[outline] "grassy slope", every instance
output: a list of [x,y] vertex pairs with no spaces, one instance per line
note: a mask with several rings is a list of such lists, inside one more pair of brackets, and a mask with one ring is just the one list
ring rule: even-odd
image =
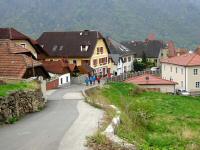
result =
[[35,89],[37,86],[38,85],[34,82],[29,83],[23,82],[18,83],[12,84],[0,85],[0,96],[6,96],[9,92],[19,90],[20,90]]
[[128,140],[130,142],[135,143],[139,147],[143,149],[186,149],[188,150],[193,149],[195,150],[200,149],[200,98],[173,96],[159,93],[149,92],[145,92],[138,94],[131,92],[135,87],[134,85],[122,83],[112,83],[108,87],[103,89],[102,93],[109,101],[119,107],[122,111],[122,125],[118,129],[117,134],[121,137]]

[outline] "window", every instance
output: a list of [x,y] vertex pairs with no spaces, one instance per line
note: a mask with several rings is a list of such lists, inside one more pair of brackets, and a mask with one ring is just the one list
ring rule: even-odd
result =
[[75,60],[73,60],[73,64],[77,64],[77,61]]
[[181,73],[183,76],[183,69],[181,69]]
[[200,88],[200,82],[196,82],[196,88]]
[[170,70],[172,73],[172,67],[171,65]]
[[198,69],[194,69],[194,75],[198,75]]
[[68,80],[68,77],[66,77],[66,82],[70,82]]
[[63,50],[63,46],[60,46],[59,50],[62,51]]
[[127,62],[127,58],[125,56],[124,60],[125,64]]
[[96,66],[97,66],[97,59],[94,59],[93,61],[93,65]]
[[62,77],[60,81],[61,83],[62,85],[63,83],[63,79]]
[[178,73],[178,68],[176,66],[176,73]]
[[103,53],[103,47],[100,47],[100,51],[102,55]]
[[81,51],[83,51],[87,52],[87,51],[89,47],[90,46],[84,45],[81,46]]
[[98,46],[97,51],[97,55],[100,54],[100,48]]
[[131,57],[128,57],[128,62],[131,62]]
[[104,64],[107,64],[108,60],[107,62],[107,57],[105,57],[104,60]]
[[22,43],[23,44],[19,44],[24,48],[26,48],[26,44]]
[[58,46],[56,45],[55,44],[52,50],[55,52],[57,50]]

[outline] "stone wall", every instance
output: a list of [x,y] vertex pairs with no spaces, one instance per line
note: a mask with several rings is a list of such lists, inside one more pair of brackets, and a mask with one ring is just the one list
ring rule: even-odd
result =
[[20,118],[24,116],[25,114],[39,111],[40,110],[45,106],[45,100],[41,91],[42,90],[37,90],[35,91],[18,91],[10,93],[9,96],[5,97],[0,97],[0,122],[8,122],[9,119],[14,118]]

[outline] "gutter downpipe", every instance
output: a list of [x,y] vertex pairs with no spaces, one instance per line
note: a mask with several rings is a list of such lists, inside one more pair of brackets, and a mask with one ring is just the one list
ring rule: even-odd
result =
[[185,67],[185,91],[186,89],[186,65]]

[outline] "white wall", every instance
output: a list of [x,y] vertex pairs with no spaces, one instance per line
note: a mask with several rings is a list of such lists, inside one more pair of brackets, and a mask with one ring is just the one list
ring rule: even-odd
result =
[[59,86],[63,85],[64,84],[70,83],[71,81],[70,74],[68,73],[66,74],[65,74],[59,77]]
[[[126,57],[127,62],[124,62],[123,65],[123,70],[124,70],[123,73],[125,70],[124,71],[125,66],[127,69],[126,71],[129,72],[133,70],[133,63],[135,59],[134,55],[127,55],[129,56],[124,56],[123,59],[125,59]],[[131,60],[129,61],[128,59],[130,56]]]
[[[196,82],[200,82],[200,66],[188,67],[180,66],[171,64],[163,63],[162,64],[162,78],[165,79],[170,80],[170,79],[179,84],[176,85],[176,89],[183,89],[190,92],[191,91],[200,91],[200,88],[196,88]],[[198,74],[196,75],[194,75],[194,69],[198,69]],[[172,71],[171,69],[172,67]]]
[[140,85],[141,87],[145,88],[154,89],[152,88],[160,89],[160,92],[165,93],[175,93],[175,85]]

